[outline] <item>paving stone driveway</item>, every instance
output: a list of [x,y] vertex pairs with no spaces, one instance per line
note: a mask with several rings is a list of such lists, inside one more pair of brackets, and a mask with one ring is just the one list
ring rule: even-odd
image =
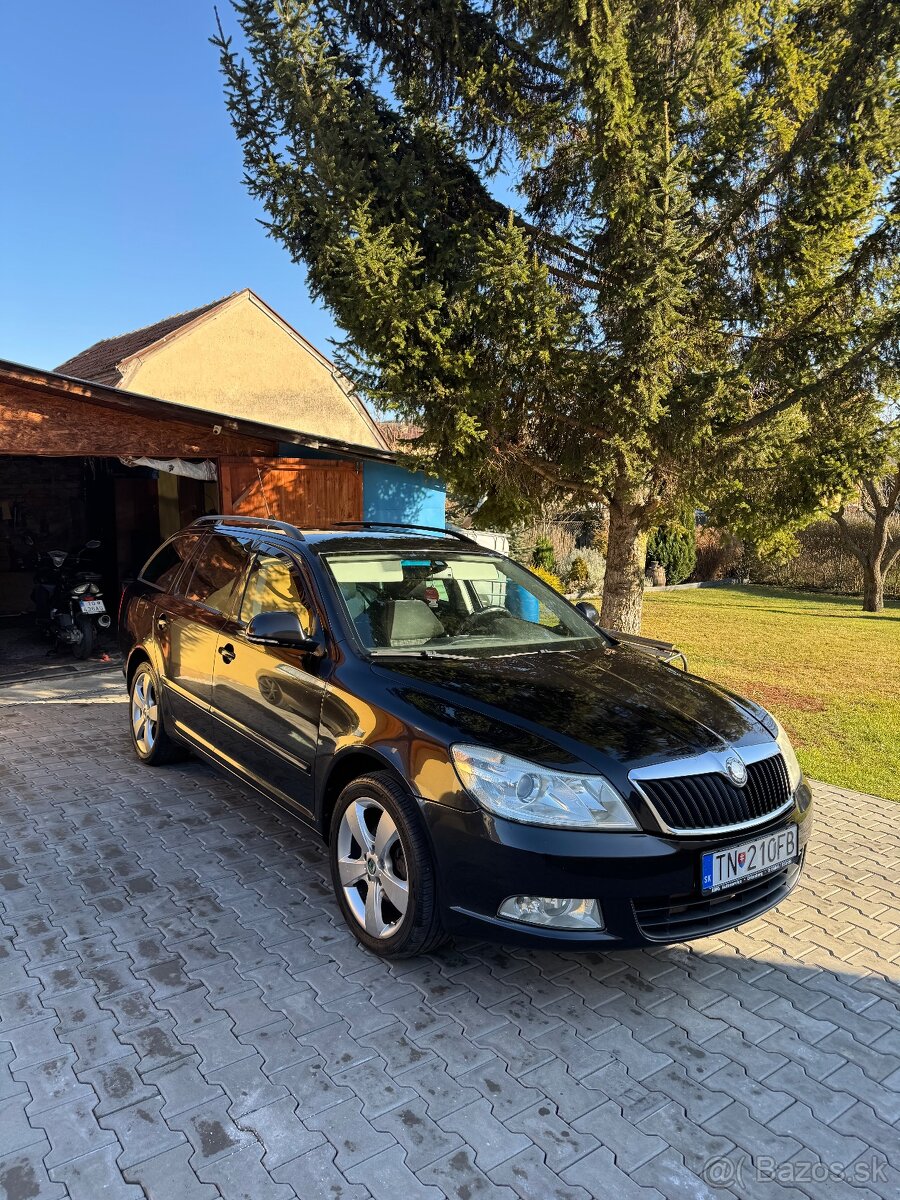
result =
[[130,753],[121,704],[59,704],[0,707],[0,1197],[175,1200],[275,1200],[336,1198],[549,1200],[553,1197],[844,1196],[900,1196],[900,991],[899,808],[887,802],[819,787],[816,837],[805,882],[779,910],[728,936],[656,951],[580,956],[459,943],[435,956],[388,966],[362,951],[345,930],[331,897],[322,849],[267,805],[197,762],[155,771],[139,766]]

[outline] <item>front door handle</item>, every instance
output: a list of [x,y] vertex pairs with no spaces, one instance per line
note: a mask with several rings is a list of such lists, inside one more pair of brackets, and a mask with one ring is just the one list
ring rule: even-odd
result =
[[218,648],[218,652],[221,656],[224,663],[229,664],[233,661],[236,656],[235,650],[233,644],[227,643],[219,647]]

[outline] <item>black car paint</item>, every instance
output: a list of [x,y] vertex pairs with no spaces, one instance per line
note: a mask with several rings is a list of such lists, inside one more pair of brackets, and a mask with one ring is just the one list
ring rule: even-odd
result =
[[[418,797],[435,860],[445,924],[449,929],[483,933],[510,942],[644,945],[634,918],[633,898],[690,895],[698,891],[701,854],[794,821],[805,845],[811,826],[811,794],[804,780],[796,794],[793,810],[754,830],[713,837],[665,836],[628,776],[636,768],[696,754],[771,740],[758,707],[629,647],[598,638],[596,647],[546,650],[481,658],[367,655],[359,644],[319,553],[391,548],[407,554],[449,546],[432,535],[309,534],[303,542],[236,528],[227,530],[251,550],[287,553],[294,562],[316,612],[321,654],[274,647],[251,647],[234,611],[219,615],[168,594],[138,580],[123,597],[120,631],[127,672],[146,655],[164,680],[164,711],[179,721],[177,732],[203,756],[250,783],[326,835],[335,783],[380,766],[393,770]],[[462,742],[477,743],[560,769],[603,772],[628,801],[643,831],[610,833],[542,828],[493,817],[463,789],[450,761],[449,746]],[[604,933],[571,933],[525,926],[495,917],[502,899],[519,892],[599,898],[608,922]],[[205,681],[197,665],[178,665],[183,686],[173,690],[171,634],[191,638],[186,626],[196,621],[192,652],[213,660]],[[223,646],[258,662],[242,685],[228,677],[221,664]]]

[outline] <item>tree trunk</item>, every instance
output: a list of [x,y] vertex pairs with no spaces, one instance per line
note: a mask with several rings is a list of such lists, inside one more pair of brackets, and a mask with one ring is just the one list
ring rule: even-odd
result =
[[646,559],[647,533],[643,528],[639,509],[632,496],[623,500],[616,499],[610,504],[609,517],[608,549],[604,580],[601,614],[601,625],[606,628],[631,633],[640,633]]
[[884,579],[880,555],[877,561],[868,560],[863,566],[863,611],[876,613],[884,610]]

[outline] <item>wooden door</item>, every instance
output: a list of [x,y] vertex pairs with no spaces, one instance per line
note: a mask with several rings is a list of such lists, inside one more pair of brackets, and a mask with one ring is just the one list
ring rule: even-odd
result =
[[311,460],[280,458],[234,457],[219,459],[219,474],[223,513],[273,518],[289,522],[301,528],[328,528],[339,522],[362,521],[362,470],[358,464],[336,460]]

